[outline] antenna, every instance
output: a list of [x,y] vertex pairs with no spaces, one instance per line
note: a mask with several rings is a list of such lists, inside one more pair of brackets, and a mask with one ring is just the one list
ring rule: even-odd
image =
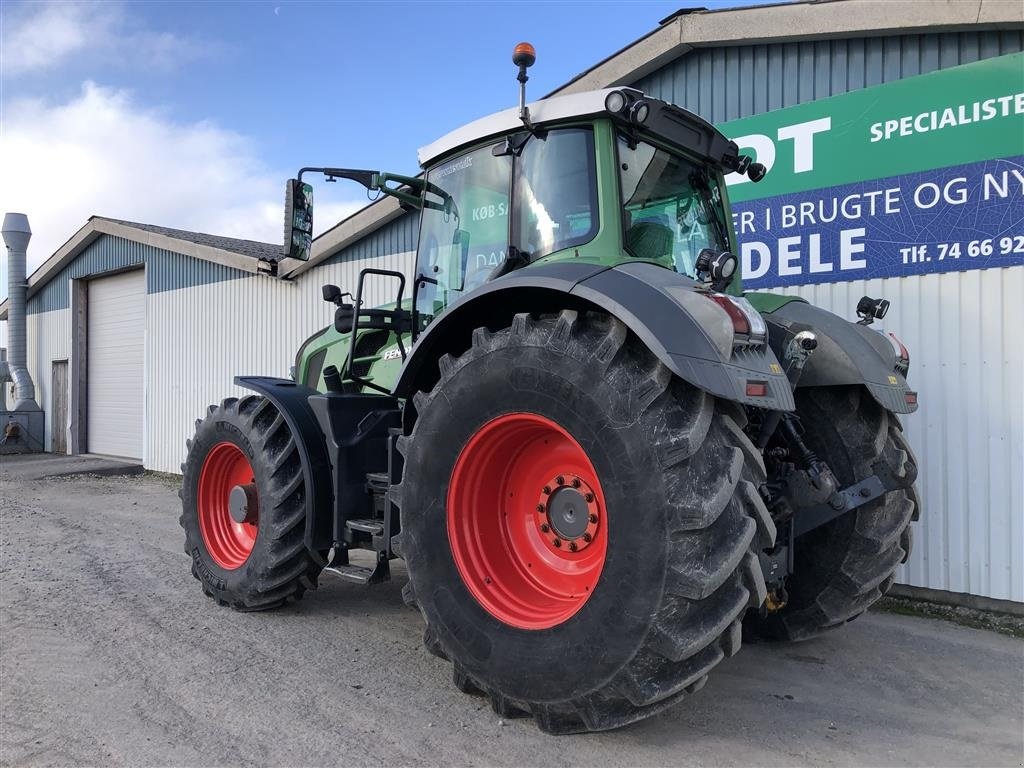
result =
[[513,62],[519,69],[517,79],[520,84],[520,118],[526,127],[532,130],[529,112],[526,102],[526,84],[528,80],[527,69],[536,62],[536,52],[534,46],[527,42],[521,42],[515,46],[513,53]]

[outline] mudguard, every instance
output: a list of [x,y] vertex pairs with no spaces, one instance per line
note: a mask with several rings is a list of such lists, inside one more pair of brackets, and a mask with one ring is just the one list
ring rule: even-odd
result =
[[[691,279],[660,266],[639,262],[609,267],[587,263],[561,262],[531,266],[491,282],[456,302],[420,335],[396,382],[394,394],[406,398],[436,374],[436,359],[448,349],[468,346],[468,338],[474,328],[524,312],[545,312],[568,308],[600,308],[622,321],[676,376],[718,397],[764,409],[789,411],[795,408],[791,388],[773,351],[767,344],[757,347],[733,347],[733,326],[726,312],[706,296],[704,290]],[[767,395],[755,398],[746,394],[748,381],[765,382]]]
[[[916,395],[900,372],[895,369],[896,358],[895,351],[882,334],[868,327],[851,322],[823,309],[804,302],[791,302],[764,316],[768,323],[773,345],[777,351],[785,334],[807,328],[817,335],[818,347],[807,363],[798,383],[798,387],[831,386],[863,384],[882,407],[896,413],[911,413],[917,410]],[[912,395],[908,403],[908,392]]]
[[256,392],[270,400],[278,409],[291,431],[299,452],[307,491],[305,495],[306,516],[305,545],[316,556],[333,545],[333,502],[332,471],[323,434],[309,402],[309,396],[320,395],[318,391],[290,380],[270,377],[238,376],[233,380],[236,385]]

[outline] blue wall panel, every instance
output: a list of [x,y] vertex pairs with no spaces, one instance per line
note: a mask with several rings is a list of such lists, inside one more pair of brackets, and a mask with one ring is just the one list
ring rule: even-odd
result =
[[418,212],[406,213],[379,229],[342,250],[327,260],[325,264],[335,264],[355,259],[367,259],[376,258],[414,251],[418,242],[419,220]]
[[676,103],[716,124],[942,69],[1024,50],[1024,31],[990,31],[896,36],[696,49],[636,82],[635,86],[652,96]]

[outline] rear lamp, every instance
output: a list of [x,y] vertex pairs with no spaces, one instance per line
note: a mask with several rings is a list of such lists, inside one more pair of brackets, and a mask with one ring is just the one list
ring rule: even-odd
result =
[[767,336],[767,327],[762,317],[745,298],[716,293],[708,294],[709,298],[720,306],[728,315],[732,323],[734,334],[734,345],[739,346],[750,345],[755,346],[764,344]]
[[734,332],[737,335],[746,337],[750,335],[751,330],[749,321],[739,307],[734,304],[729,296],[722,294],[714,294],[709,297],[725,310],[729,317],[732,323]]
[[645,101],[639,100],[634,103],[630,109],[630,119],[635,124],[643,124],[647,119],[650,113],[650,105]]
[[763,397],[767,396],[767,382],[763,381],[752,381],[748,380],[746,383],[745,394],[749,397]]
[[905,402],[906,404],[916,406],[918,403],[918,396],[917,392],[908,391],[904,393]]
[[606,110],[614,114],[617,114],[623,111],[627,105],[627,99],[624,93],[620,91],[612,91],[606,96],[605,103]]
[[895,369],[905,377],[909,374],[909,370],[910,357],[909,352],[903,343],[891,331],[887,335],[896,355]]

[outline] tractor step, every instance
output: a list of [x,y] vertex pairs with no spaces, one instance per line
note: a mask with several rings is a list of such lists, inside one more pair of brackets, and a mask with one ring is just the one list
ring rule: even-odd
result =
[[376,584],[390,580],[390,568],[387,559],[378,559],[376,567],[372,568],[356,565],[346,564],[326,567],[323,571],[331,573],[349,582],[360,584]]
[[350,530],[368,534],[372,536],[379,536],[383,535],[384,529],[384,524],[382,520],[362,519],[348,520],[345,523],[346,527]]

